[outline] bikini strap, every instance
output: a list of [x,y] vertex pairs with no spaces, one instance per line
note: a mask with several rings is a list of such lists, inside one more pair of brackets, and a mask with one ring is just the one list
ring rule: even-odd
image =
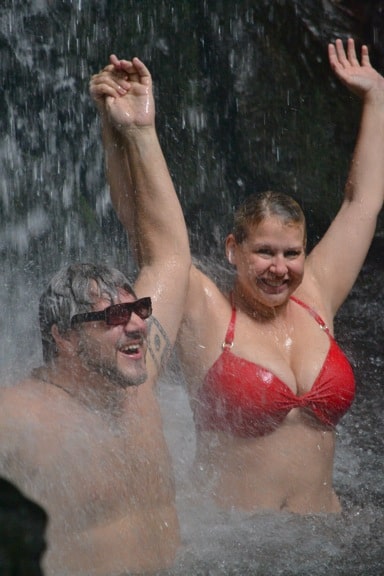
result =
[[227,350],[233,348],[234,335],[236,319],[236,308],[235,306],[233,293],[231,291],[230,296],[232,311],[231,318],[227,330],[224,341],[223,340],[222,346],[223,350]]
[[309,312],[319,325],[321,329],[323,329],[330,337],[331,335],[328,327],[326,324],[319,314],[314,310],[307,304],[301,300],[294,296],[292,296],[289,298],[305,309]]
[[[235,306],[233,292],[230,292],[230,298],[231,302],[232,312],[230,320],[224,340],[222,344],[223,350],[230,349],[233,347],[234,336],[236,319],[236,308]],[[325,322],[317,312],[307,304],[293,295],[289,298],[309,312],[311,315],[319,325],[321,329],[325,331],[330,337],[331,335],[329,329]]]

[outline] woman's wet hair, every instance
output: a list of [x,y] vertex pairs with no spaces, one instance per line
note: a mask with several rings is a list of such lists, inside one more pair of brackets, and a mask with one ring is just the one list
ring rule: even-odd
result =
[[303,226],[304,234],[304,246],[306,243],[306,223],[305,216],[299,204],[291,197],[283,193],[270,191],[249,195],[242,205],[235,211],[234,218],[233,234],[237,243],[240,244],[246,239],[251,228],[257,227],[261,222],[270,217],[277,217],[285,224],[294,224]]
[[39,319],[44,361],[47,363],[53,360],[58,354],[57,346],[51,332],[51,328],[55,324],[62,335],[71,329],[71,317],[76,314],[91,311],[96,301],[101,297],[109,299],[110,303],[115,303],[118,297],[118,292],[122,289],[136,298],[133,288],[124,274],[114,268],[101,264],[79,263],[62,268],[52,279],[40,298],[39,311]]

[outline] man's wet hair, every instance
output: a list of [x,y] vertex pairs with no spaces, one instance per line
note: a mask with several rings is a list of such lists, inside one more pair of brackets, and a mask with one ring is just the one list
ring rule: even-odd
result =
[[113,304],[118,300],[119,290],[122,289],[136,298],[135,293],[129,281],[123,273],[116,269],[104,264],[77,263],[62,268],[51,280],[40,298],[39,311],[39,321],[42,340],[43,356],[44,362],[48,363],[55,359],[58,354],[57,346],[51,332],[52,325],[56,325],[60,333],[64,335],[71,329],[71,317],[75,314],[92,311],[96,301],[102,297],[107,299]]

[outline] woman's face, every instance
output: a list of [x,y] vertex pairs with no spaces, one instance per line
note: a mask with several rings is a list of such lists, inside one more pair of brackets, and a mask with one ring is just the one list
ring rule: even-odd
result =
[[251,301],[255,299],[264,306],[273,307],[283,305],[302,282],[305,260],[304,229],[303,225],[292,223],[287,224],[274,215],[267,218],[255,227],[249,229],[247,237],[241,244],[237,244],[232,234],[228,236],[226,245],[228,259],[236,266],[237,274],[236,286],[240,289],[244,298]]

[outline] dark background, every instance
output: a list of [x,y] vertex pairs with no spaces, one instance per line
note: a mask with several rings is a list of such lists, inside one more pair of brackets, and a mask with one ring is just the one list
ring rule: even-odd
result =
[[98,121],[87,91],[90,76],[106,64],[111,51],[122,57],[140,56],[150,68],[155,82],[158,132],[186,213],[194,252],[210,256],[222,253],[222,242],[230,226],[232,210],[249,192],[271,188],[293,194],[302,204],[308,217],[310,245],[324,231],[340,202],[359,119],[359,103],[334,79],[327,61],[327,43],[338,37],[354,36],[359,46],[363,41],[370,46],[373,63],[383,71],[383,1],[297,0],[170,0],[49,1],[3,0],[0,10],[0,73],[2,92],[0,115],[1,186],[0,191],[0,257],[22,268],[33,268],[38,277],[49,275],[63,261],[109,255],[120,263],[125,237],[110,208],[104,175]]

